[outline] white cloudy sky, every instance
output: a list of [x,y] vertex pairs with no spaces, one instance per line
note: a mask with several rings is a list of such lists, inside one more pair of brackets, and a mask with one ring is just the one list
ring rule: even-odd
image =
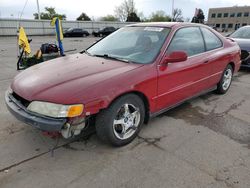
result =
[[[45,6],[50,6],[55,7],[58,13],[62,13],[67,15],[67,20],[75,20],[79,16],[81,12],[85,12],[90,17],[98,18],[99,17],[114,13],[114,8],[119,5],[124,1],[122,0],[60,0],[39,0],[40,8],[42,12]],[[207,17],[208,8],[214,7],[218,7],[235,6],[235,5],[242,6],[246,5],[250,6],[250,0],[186,0],[175,0],[175,7],[182,9],[184,17],[187,18],[187,17],[192,18],[195,8],[200,8],[204,10],[206,17]],[[136,4],[136,7],[139,12],[143,12],[144,16],[149,16],[153,12],[159,10],[164,10],[167,14],[171,15],[172,0],[134,0]],[[0,0],[0,18],[9,17],[17,17],[23,9],[26,0]],[[36,0],[28,0],[26,8],[24,9],[23,18],[33,18],[33,13],[37,12],[36,4]]]

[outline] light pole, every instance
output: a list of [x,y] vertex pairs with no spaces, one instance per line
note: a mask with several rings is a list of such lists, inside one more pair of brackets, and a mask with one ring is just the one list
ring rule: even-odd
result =
[[174,0],[172,0],[172,15],[171,22],[175,21],[174,20]]
[[38,18],[40,21],[41,17],[40,19],[40,14],[39,1],[37,0],[37,4],[38,14]]

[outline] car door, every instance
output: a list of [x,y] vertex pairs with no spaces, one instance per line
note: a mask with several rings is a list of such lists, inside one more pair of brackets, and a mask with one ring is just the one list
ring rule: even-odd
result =
[[[183,101],[208,88],[209,86],[209,76],[211,73],[211,65],[208,63],[207,58],[204,54],[206,50],[203,37],[201,31],[199,27],[184,27],[177,30],[172,39],[166,51],[165,56],[175,51],[185,51],[189,57],[186,61],[175,63],[169,63],[166,65],[161,64],[158,68],[158,85],[157,108],[159,110],[163,109],[174,105]],[[161,60],[164,61],[164,58]]]
[[223,43],[219,37],[213,32],[209,29],[204,27],[201,27],[201,30],[203,34],[207,52],[206,55],[210,62],[209,63],[211,66],[211,76],[210,80],[211,85],[216,85],[219,81],[221,77],[223,71],[228,63],[228,62],[230,58],[230,54],[226,55],[223,55],[224,51],[222,54],[223,48]]
[[110,28],[104,28],[103,33],[103,35],[106,35],[104,36],[108,35],[109,29]]
[[73,29],[72,32],[72,37],[76,37],[77,29]]
[[81,37],[82,35],[82,30],[81,29],[77,29],[76,33],[77,37]]

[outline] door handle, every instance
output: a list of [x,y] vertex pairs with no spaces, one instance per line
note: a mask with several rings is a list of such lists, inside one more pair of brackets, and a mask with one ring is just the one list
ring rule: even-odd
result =
[[209,60],[207,60],[202,63],[206,64],[209,63]]

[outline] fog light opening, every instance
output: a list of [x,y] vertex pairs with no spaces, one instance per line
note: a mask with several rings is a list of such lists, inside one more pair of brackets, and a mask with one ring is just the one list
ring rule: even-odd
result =
[[76,125],[72,125],[68,123],[66,123],[61,131],[62,136],[67,139],[72,137],[75,136],[79,135],[81,132],[85,127],[85,122],[81,122],[83,123]]

